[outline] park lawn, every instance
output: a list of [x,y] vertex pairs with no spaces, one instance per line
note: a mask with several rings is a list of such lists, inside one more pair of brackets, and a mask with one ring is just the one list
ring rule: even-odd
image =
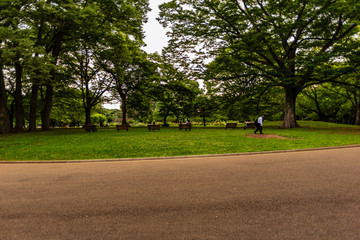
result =
[[268,135],[279,135],[288,139],[268,138],[253,138],[247,137],[253,133],[252,129],[244,130],[240,128],[236,130],[220,128],[195,128],[190,131],[180,131],[176,128],[165,128],[158,131],[149,132],[146,128],[132,128],[128,131],[117,131],[113,128],[107,129],[100,129],[96,132],[86,132],[82,129],[54,129],[48,132],[24,133],[0,136],[0,161],[46,160],[69,160],[133,158],[193,155],[216,154],[269,151],[312,148],[360,144],[360,127],[316,122],[307,122],[298,121],[302,128],[292,129],[278,129],[280,122],[265,122],[264,133]]

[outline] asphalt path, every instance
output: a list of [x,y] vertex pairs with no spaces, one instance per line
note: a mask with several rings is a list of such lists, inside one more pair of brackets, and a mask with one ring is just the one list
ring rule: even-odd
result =
[[95,239],[265,239],[360,239],[360,147],[338,149],[264,154],[174,159],[71,163],[13,164],[0,164],[0,240],[53,239],[70,240]]

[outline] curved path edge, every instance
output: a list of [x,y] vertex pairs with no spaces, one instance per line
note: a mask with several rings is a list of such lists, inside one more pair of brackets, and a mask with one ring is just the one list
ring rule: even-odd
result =
[[356,144],[354,145],[350,145],[336,146],[316,148],[301,149],[283,150],[270,151],[256,152],[247,152],[235,153],[217,154],[195,155],[174,156],[156,157],[131,158],[127,158],[105,159],[95,159],[73,160],[37,160],[31,161],[27,160],[21,161],[13,160],[15,161],[0,161],[0,164],[37,164],[42,163],[46,164],[51,163],[79,163],[100,162],[123,161],[136,161],[155,160],[176,159],[197,158],[220,157],[222,156],[253,155],[263,154],[282,153],[300,152],[307,151],[314,151],[334,149],[349,148],[355,148],[360,147],[360,144]]

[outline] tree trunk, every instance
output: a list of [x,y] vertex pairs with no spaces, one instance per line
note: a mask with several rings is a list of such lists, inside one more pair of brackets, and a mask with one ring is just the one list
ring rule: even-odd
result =
[[14,123],[15,109],[15,100],[14,100],[10,103],[9,118],[10,127],[13,131],[14,127]]
[[296,102],[296,98],[298,94],[298,89],[296,88],[288,87],[284,87],[285,92],[286,96],[286,104],[284,118],[281,128],[295,128],[300,127],[296,121],[295,106]]
[[167,109],[164,116],[163,121],[164,122],[164,126],[168,126],[167,122],[166,121],[169,114],[170,110],[168,107]]
[[86,106],[85,109],[85,114],[86,118],[85,121],[85,125],[90,124],[91,124],[91,107]]
[[15,63],[15,72],[16,78],[15,76],[16,81],[15,98],[15,113],[16,117],[15,124],[15,132],[20,132],[24,131],[24,112],[22,100],[22,71],[23,69],[20,63],[16,62],[18,63]]
[[45,101],[44,106],[41,113],[42,123],[42,131],[49,131],[50,127],[50,117],[52,105],[53,96],[54,92],[53,86],[49,85],[47,85],[46,90]]
[[127,124],[127,119],[126,121],[127,115],[127,110],[126,95],[122,94],[120,95],[121,99],[121,103],[122,117],[122,123],[123,125]]
[[[47,84],[46,88],[45,101],[43,108],[41,112],[42,124],[42,131],[49,131],[50,129],[50,116],[52,108],[53,102],[54,88],[55,87],[51,84],[55,82],[55,77],[56,73],[53,69],[50,74],[50,78],[48,83]],[[63,39],[63,35],[64,34],[60,33],[56,35],[56,40],[55,38],[53,46],[51,49],[52,57],[54,58],[53,63],[55,67],[57,64],[57,59],[60,53]]]
[[35,84],[33,84],[32,87],[30,103],[30,107],[29,122],[29,132],[35,132],[36,130],[36,126],[37,108],[37,99],[38,95],[39,85]]
[[9,114],[7,106],[7,100],[5,86],[5,82],[3,72],[2,65],[0,65],[0,134],[6,134],[11,132],[10,123]]
[[206,126],[206,118],[204,113],[203,118],[203,126]]
[[360,103],[359,101],[356,105],[356,114],[355,123],[356,125],[360,125]]

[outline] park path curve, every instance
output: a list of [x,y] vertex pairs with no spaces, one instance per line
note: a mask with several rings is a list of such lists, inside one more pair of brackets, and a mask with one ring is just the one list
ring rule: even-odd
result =
[[129,161],[87,162],[82,163],[0,164],[0,239],[6,240],[49,239],[201,239],[360,239],[360,147],[264,154],[203,157]]

